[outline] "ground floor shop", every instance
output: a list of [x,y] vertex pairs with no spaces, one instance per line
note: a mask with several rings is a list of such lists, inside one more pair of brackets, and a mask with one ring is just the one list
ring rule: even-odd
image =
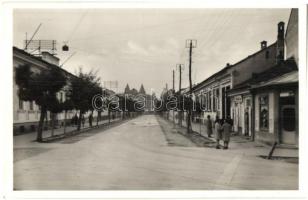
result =
[[282,87],[259,88],[254,90],[255,95],[254,100],[255,98],[255,136],[256,140],[261,141],[265,143],[272,144],[276,142],[279,144],[293,145],[298,146],[298,89],[296,85],[287,85]]

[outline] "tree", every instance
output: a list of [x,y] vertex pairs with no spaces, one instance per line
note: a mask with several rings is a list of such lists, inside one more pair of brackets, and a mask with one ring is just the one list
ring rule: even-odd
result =
[[67,117],[67,113],[69,110],[73,110],[74,106],[74,104],[72,100],[67,97],[70,95],[65,95],[67,96],[65,100],[62,104],[62,107],[64,111],[64,129],[63,131],[65,135],[66,131],[66,125]]
[[41,71],[42,72],[36,73],[32,72],[30,65],[21,65],[16,68],[15,75],[15,81],[18,86],[18,95],[21,100],[26,101],[34,101],[40,108],[40,118],[37,131],[37,141],[42,142],[43,123],[46,116],[48,110],[53,110],[58,102],[56,97],[56,93],[62,89],[66,83],[66,77],[63,71],[60,70],[55,67],[48,68]]
[[75,109],[80,111],[79,112],[79,118],[78,123],[77,130],[80,130],[81,125],[82,115],[86,112],[90,110],[93,114],[94,109],[92,103],[92,99],[95,95],[100,94],[102,94],[102,89],[100,85],[100,78],[98,78],[96,74],[92,71],[91,71],[87,73],[83,73],[80,69],[78,77],[76,77],[72,78],[70,88],[70,99],[73,101]]

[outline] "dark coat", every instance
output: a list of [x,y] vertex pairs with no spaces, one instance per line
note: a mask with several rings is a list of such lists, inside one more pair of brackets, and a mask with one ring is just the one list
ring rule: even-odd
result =
[[224,124],[222,126],[222,140],[228,142],[230,141],[231,131],[232,127],[231,124],[227,123],[229,122],[224,122]]

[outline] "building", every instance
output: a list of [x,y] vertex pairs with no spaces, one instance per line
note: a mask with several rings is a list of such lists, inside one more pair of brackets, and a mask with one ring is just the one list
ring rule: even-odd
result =
[[[58,66],[60,59],[53,55],[48,52],[42,52],[40,56],[34,56],[19,48],[13,46],[13,71],[14,69],[13,78],[13,131],[14,135],[23,133],[36,131],[40,117],[40,110],[38,105],[33,102],[23,101],[19,99],[18,94],[18,87],[15,82],[15,69],[20,65],[24,65],[26,64],[31,66],[31,70],[35,73],[38,73],[44,70],[49,69],[53,67],[64,72],[67,77],[77,77]],[[62,113],[54,114],[55,124],[57,126],[62,126],[65,119],[65,114],[63,111]],[[69,86],[65,86],[61,91],[57,93],[57,98],[61,101],[59,102],[64,102],[66,98],[65,88]],[[50,127],[50,122],[53,114],[48,111],[46,116],[44,128],[47,129]],[[68,124],[71,118],[76,114],[79,114],[75,110],[67,111],[66,117]],[[93,117],[96,118],[98,112],[94,112]],[[113,92],[107,89],[107,93],[111,93]],[[102,115],[107,115],[107,112],[103,112]],[[86,117],[89,113],[85,113]]]
[[[297,72],[297,63],[292,59],[282,61],[265,71],[257,74],[253,74],[249,80],[235,86],[228,93],[229,98],[230,96],[234,123],[233,124],[235,132],[241,135],[249,136],[253,139],[256,139],[260,141],[269,142],[273,140],[274,133],[277,134],[277,126],[280,124],[274,116],[274,112],[278,112],[275,109],[279,109],[279,105],[284,101],[279,95],[286,92],[290,92],[295,95],[298,95],[296,91],[297,86],[296,80],[290,79],[290,83],[288,85],[287,82],[288,78],[281,80],[276,83],[276,79],[292,74],[292,78]],[[283,85],[288,86],[289,87],[284,87]]]
[[[28,102],[20,100],[18,96],[18,87],[15,82],[15,69],[20,65],[27,64],[31,66],[31,70],[35,73],[39,73],[40,71],[45,70],[52,67],[56,67],[60,70],[64,71],[67,76],[75,76],[59,67],[59,59],[53,55],[47,52],[43,52],[41,57],[34,56],[28,53],[27,52],[16,47],[13,47],[13,66],[14,70],[13,85],[13,130],[14,134],[18,134],[26,132],[34,131],[37,129],[37,125],[40,117],[40,111],[39,106],[34,103],[36,102]],[[60,91],[57,95],[60,101],[65,101],[66,96],[64,91]],[[56,115],[56,121],[64,120],[64,113]],[[67,113],[67,118],[71,118],[75,114],[71,111]],[[46,122],[50,121],[51,114],[52,113],[48,112],[46,118],[47,116]]]
[[265,143],[272,144],[276,142],[279,144],[291,144],[296,146],[298,142],[298,23],[298,9],[292,9],[290,15],[287,29],[285,34],[284,53],[286,60],[280,61],[267,70],[261,73],[253,73],[250,79],[234,86],[227,94],[231,99],[232,118],[234,119],[234,131],[242,135],[251,136],[251,138]]
[[[277,41],[268,46],[266,41],[262,41],[260,50],[234,64],[227,64],[224,68],[193,87],[193,91],[196,101],[200,102],[205,111],[203,112],[201,117],[205,120],[207,115],[210,115],[212,119],[217,116],[220,118],[226,118],[229,116],[236,121],[236,112],[242,112],[242,110],[237,110],[232,106],[231,99],[227,94],[233,87],[251,78],[252,74],[262,72],[270,68],[282,60],[283,60],[284,50],[284,21],[277,24]],[[248,112],[251,113],[251,107],[249,104],[253,100],[248,96],[243,99],[237,99],[237,101],[242,101],[248,103]]]
[[154,98],[153,94],[146,94],[146,92],[142,83],[138,92],[135,88],[130,89],[129,85],[127,84],[125,88],[124,93],[126,95],[128,95],[132,97],[140,102],[142,102],[142,104],[144,107],[144,111],[147,112],[153,112],[154,110],[154,102],[155,96]]

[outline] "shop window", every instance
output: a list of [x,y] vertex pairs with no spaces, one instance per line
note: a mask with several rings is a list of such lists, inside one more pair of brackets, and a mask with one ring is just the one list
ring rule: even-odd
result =
[[33,101],[30,101],[29,104],[29,110],[31,110],[32,112],[33,108]]
[[250,107],[251,105],[251,100],[250,99],[246,99],[246,107]]
[[269,118],[269,110],[268,101],[268,97],[267,95],[265,96],[261,96],[259,100],[260,108],[260,129],[263,130],[268,130],[269,126],[269,122],[268,124]]

